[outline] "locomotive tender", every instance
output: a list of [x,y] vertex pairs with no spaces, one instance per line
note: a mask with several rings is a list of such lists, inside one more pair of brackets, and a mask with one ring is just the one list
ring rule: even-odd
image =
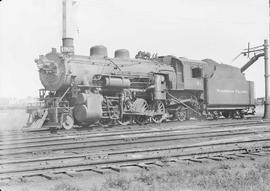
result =
[[[113,58],[108,58],[106,46],[95,46],[90,49],[90,56],[75,55],[73,51],[62,49],[60,53],[54,49],[46,55],[42,55],[36,61],[39,73],[40,80],[44,87],[40,92],[40,100],[44,102],[43,108],[35,109],[29,109],[30,116],[29,124],[38,126],[71,128],[75,125],[82,126],[88,126],[94,124],[108,125],[118,123],[124,125],[132,123],[144,124],[148,122],[160,123],[166,120],[176,120],[183,121],[195,117],[206,117],[217,118],[221,116],[226,117],[242,117],[246,114],[254,112],[254,83],[246,80],[240,69],[229,65],[221,64],[209,59],[199,61],[170,55],[151,58],[149,54],[140,51],[133,60],[129,55],[129,51],[124,49],[116,50]],[[65,39],[68,44],[69,39]]]

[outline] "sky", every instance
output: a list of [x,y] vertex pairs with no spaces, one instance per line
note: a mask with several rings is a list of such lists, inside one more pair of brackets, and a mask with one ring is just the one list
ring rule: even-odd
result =
[[[138,0],[77,0],[76,7],[76,29],[74,34],[75,44],[75,54],[88,55],[91,46],[103,44],[108,48],[109,56],[113,57],[114,49],[127,48],[133,58],[139,50],[146,51],[160,55],[172,55],[201,60],[206,58],[210,58],[223,63],[241,67],[249,60],[245,57],[241,57],[233,63],[232,60],[250,43],[252,47],[263,44],[264,39],[268,39],[269,27],[268,0]],[[37,67],[34,61],[39,55],[46,54],[54,47],[58,49],[61,45],[62,31],[62,0],[1,0],[0,5],[0,97],[12,97],[23,98],[29,96],[38,96],[38,89],[42,88],[38,74]],[[245,73],[247,79],[255,82],[257,98],[264,96],[264,63],[262,58]]]

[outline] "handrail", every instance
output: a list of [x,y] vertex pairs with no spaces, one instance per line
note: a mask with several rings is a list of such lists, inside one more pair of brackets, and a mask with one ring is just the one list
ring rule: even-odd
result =
[[173,98],[174,100],[175,101],[180,104],[181,104],[190,109],[196,113],[200,116],[201,116],[201,113],[197,111],[183,102],[177,98],[175,97],[167,91],[167,94]]

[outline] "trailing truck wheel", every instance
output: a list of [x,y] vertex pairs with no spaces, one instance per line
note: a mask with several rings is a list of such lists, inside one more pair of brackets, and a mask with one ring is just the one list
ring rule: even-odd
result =
[[178,109],[177,110],[175,113],[175,118],[180,121],[185,121],[187,118],[187,113],[185,109],[186,108],[181,107]]
[[62,114],[61,119],[61,125],[64,129],[68,130],[72,128],[74,124],[74,120],[72,116],[69,114]]
[[108,127],[108,126],[112,125],[113,121],[112,119],[108,118],[101,118],[98,123],[102,126],[104,127]]
[[126,115],[125,115],[120,119],[119,118],[118,123],[121,125],[127,125],[131,124],[133,119],[132,116]]
[[138,115],[139,116],[135,116],[135,122],[140,125],[145,125],[148,121],[149,117],[148,116]]
[[161,101],[156,101],[153,106],[153,108],[155,112],[158,115],[156,115],[152,117],[152,121],[155,123],[160,123],[162,122],[164,118],[163,117],[165,113],[165,106],[163,102]]

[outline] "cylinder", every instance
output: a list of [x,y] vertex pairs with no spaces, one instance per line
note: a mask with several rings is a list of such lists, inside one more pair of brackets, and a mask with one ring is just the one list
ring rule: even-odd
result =
[[77,105],[74,107],[73,111],[75,119],[80,122],[84,122],[93,124],[94,123],[98,121],[102,116],[102,96],[99,94],[94,94],[90,93],[92,94],[85,94],[87,99],[85,104]]

